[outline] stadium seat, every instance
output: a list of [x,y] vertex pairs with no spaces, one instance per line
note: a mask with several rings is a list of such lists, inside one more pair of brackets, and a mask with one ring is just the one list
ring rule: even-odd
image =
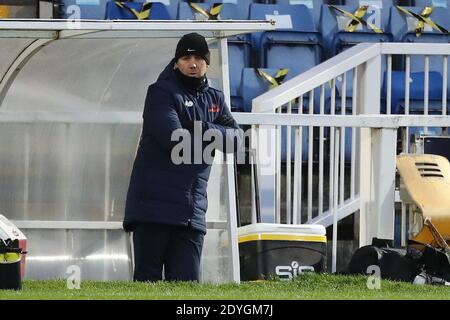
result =
[[[377,6],[373,7],[369,7],[366,14],[363,18],[366,21],[375,25],[384,31],[383,33],[375,33],[371,28],[364,27],[351,32],[346,31],[350,21],[346,16],[334,9],[328,6],[324,6],[322,13],[321,29],[323,36],[324,49],[329,57],[334,55],[357,43],[364,42],[371,42],[390,41],[392,37],[388,29],[389,14],[391,1],[387,4],[386,1],[353,1],[353,5],[343,6],[335,6],[338,8],[344,10],[353,14],[361,5],[382,5],[382,8]],[[353,71],[347,72],[345,99],[345,114],[352,114],[353,84]],[[336,113],[341,113],[342,103],[341,98],[343,94],[342,89],[343,78],[339,76],[336,80]],[[351,129],[345,129],[345,163],[351,162]],[[383,71],[387,68],[384,60],[382,64]],[[326,110],[329,111],[329,101],[327,98],[327,103]]]
[[[184,1],[186,0],[145,0],[147,2],[160,2],[164,4],[170,16],[171,20],[176,20],[178,17],[178,11],[179,3]],[[192,2],[196,2],[198,1],[194,1]],[[139,0],[142,1],[144,1],[143,0]]]
[[106,10],[106,19],[113,20],[117,19],[118,20],[170,20],[170,16],[167,10],[165,5],[159,2],[148,3],[130,2],[111,1],[107,3]]
[[305,5],[310,11],[311,15],[313,18],[316,29],[318,29],[319,25],[321,12],[321,8],[323,4],[327,4],[331,1],[323,0],[276,0],[276,4],[291,5],[300,5],[298,4]]
[[[424,114],[424,72],[415,72],[410,74],[410,89],[409,114],[416,115]],[[392,71],[391,107],[392,105],[391,114],[405,114],[405,73],[402,71]],[[428,93],[429,97],[428,113],[432,115],[438,115],[442,114],[442,75],[438,72],[431,71],[429,75],[429,82],[430,84]],[[409,130],[409,134],[416,137],[423,136],[427,131],[427,135],[441,135],[442,131],[442,128],[430,127],[426,130],[422,127],[411,127]],[[387,88],[386,87],[386,74],[385,72],[382,90],[382,95],[386,97]]]
[[[329,57],[333,56],[349,47],[361,42],[387,42],[392,41],[392,35],[389,29],[389,17],[390,7],[386,5],[381,8],[378,6],[363,6],[358,4],[350,6],[330,6],[324,5],[322,9],[321,30],[323,39],[324,49]],[[353,15],[363,15],[362,20],[368,24],[366,25],[361,24],[357,19],[353,19],[347,16],[348,14]]]
[[[351,162],[351,153],[352,133],[352,129],[350,128],[345,128],[345,163],[347,164]],[[347,96],[345,103],[345,114],[351,115],[352,113],[352,96],[350,95],[351,96]],[[341,114],[341,105],[342,103],[339,90],[337,90],[335,108],[335,114]],[[329,100],[327,100],[327,104],[326,109],[327,107],[327,113],[329,113]],[[329,136],[328,131],[325,132],[327,133],[325,133],[327,137]]]
[[[179,5],[178,16],[178,20],[242,20],[246,20],[245,14],[242,13],[237,5],[232,3],[220,3],[216,2],[212,3],[196,3],[180,2]],[[213,10],[214,4],[217,9],[215,11]],[[217,7],[220,5],[220,8]]]
[[[242,98],[238,95],[238,91],[242,77],[242,68],[250,66],[250,40],[249,35],[239,35],[228,38],[229,67],[231,106],[232,111],[242,111],[243,109]],[[242,20],[246,19],[245,13],[241,12],[236,4],[230,3],[225,3],[221,4],[220,9],[215,5],[216,10],[213,10],[214,5],[210,3],[196,3],[193,5],[182,1],[179,5],[179,14],[178,18],[181,20],[231,20]]]
[[111,0],[103,0],[91,1],[87,0],[83,1],[77,0],[62,0],[62,12],[61,17],[65,19],[88,19],[103,20],[105,16],[107,3]]
[[[396,114],[403,114],[405,110],[404,100],[405,96],[405,71],[392,71],[391,108],[391,113]],[[424,72],[412,72],[410,75],[410,104],[409,109],[410,113],[418,114],[423,113],[424,85]],[[437,113],[441,111],[442,105],[442,77],[441,73],[432,70],[429,74],[429,82],[430,84],[428,93],[430,101],[429,109],[430,113]],[[387,94],[386,78],[387,76],[385,72],[384,76],[382,90],[382,96],[386,98]]]
[[[255,68],[246,68],[243,70],[242,77],[241,94],[243,98],[245,111],[251,112],[252,100],[258,96],[270,90],[270,83],[259,74]],[[302,161],[306,160],[308,156],[308,129],[305,127],[302,132]],[[286,161],[286,127],[283,127],[281,139],[282,143],[281,153],[282,161]],[[294,161],[295,151],[295,131],[291,130],[291,161]],[[260,70],[272,77],[276,77],[280,70],[281,69],[273,69],[261,68]],[[297,109],[294,105],[292,113],[298,113]],[[307,100],[303,101],[304,110],[307,105]]]
[[[432,11],[429,15],[429,18],[434,22],[445,29],[441,31],[432,28],[429,24],[425,23],[421,33],[416,33],[417,19],[411,15],[413,14],[422,15],[424,8],[420,7],[402,7],[398,8],[393,8],[391,14],[391,33],[392,31],[394,41],[399,42],[416,42],[420,43],[425,42],[433,42],[448,43],[450,38],[448,34],[444,31],[450,29],[449,9],[442,7],[432,7]],[[404,12],[406,11],[411,13]]]
[[[324,49],[327,57],[331,57],[356,44],[364,42],[388,42],[392,40],[392,35],[389,28],[389,17],[392,1],[386,0],[370,1],[362,1],[352,0],[346,2],[346,6],[334,6],[324,5],[322,9],[321,32],[322,32]],[[346,78],[345,107],[345,114],[352,114],[353,84],[353,71],[349,71]],[[336,78],[336,113],[340,114],[342,106],[342,77]],[[351,130],[346,128],[345,141],[345,160],[348,164],[351,158]],[[367,25],[363,23],[349,17],[349,15],[361,15],[363,20]],[[382,60],[382,70],[386,70],[386,61]],[[329,103],[327,103],[327,111],[329,108]]]
[[346,0],[345,3],[347,5],[351,5],[349,6],[356,5],[368,5],[381,6],[381,7],[389,9],[389,7],[399,5],[410,6],[414,4],[414,0]]
[[[244,112],[252,112],[252,100],[256,97],[264,93],[270,89],[270,85],[264,78],[260,76],[254,68],[244,68],[242,72],[242,77],[241,86],[239,90],[240,95],[243,99],[244,107]],[[273,78],[278,73],[279,69],[269,69],[261,68],[260,70],[268,74]]]
[[[280,5],[252,4],[250,8],[250,16],[251,20],[271,19],[277,21],[278,27],[277,31],[272,31],[252,34],[252,47],[259,59],[259,66],[270,68],[280,68],[289,67],[291,76],[296,75],[312,67],[320,62],[320,44],[321,40],[320,35],[315,28],[313,20],[308,9],[305,5]],[[301,60],[297,59],[302,56]]]
[[414,2],[414,6],[419,7],[431,6],[435,7],[439,7],[450,8],[450,1],[448,0],[415,0]]
[[285,67],[289,68],[291,76],[297,75],[306,71],[316,65],[320,63],[321,59],[320,40],[320,36],[316,33],[282,32],[278,32],[265,32],[262,38],[262,51],[263,55],[262,60],[263,61],[262,65],[267,68],[281,68]]
[[[392,30],[395,41],[413,43],[450,43],[450,36],[446,30],[450,30],[450,14],[448,9],[443,7],[433,7],[429,18],[444,30],[437,30],[433,28],[428,24],[425,24],[421,32],[416,32],[417,20],[411,13],[420,15],[424,14],[425,8],[419,7],[401,7],[401,10],[397,8],[393,9],[391,14],[392,24]],[[412,55],[410,67],[412,80],[410,91],[410,111],[416,113],[423,113],[423,99],[424,57]],[[429,85],[430,113],[436,112],[440,112],[442,103],[442,72],[443,60],[442,56],[430,56],[429,62],[430,78]],[[401,94],[404,90],[404,72],[393,73],[393,78],[398,77],[401,81],[392,81],[393,85],[392,91],[394,95],[392,103],[400,104],[398,106],[392,105],[396,113],[402,113],[405,108],[401,106],[404,104]],[[419,100],[419,102],[414,102],[414,100]],[[450,74],[448,79],[450,81]]]
[[238,37],[234,37],[228,40],[229,66],[230,91],[231,99],[231,109],[234,111],[243,111],[244,107],[242,98],[239,93],[242,77],[242,70],[246,67],[250,66],[250,44],[249,35],[243,35]]
[[254,1],[250,0],[206,0],[203,2],[210,4],[218,3],[222,3],[226,4],[227,3],[236,5],[239,16],[232,19],[241,20],[248,20],[249,16],[249,12],[250,4]]

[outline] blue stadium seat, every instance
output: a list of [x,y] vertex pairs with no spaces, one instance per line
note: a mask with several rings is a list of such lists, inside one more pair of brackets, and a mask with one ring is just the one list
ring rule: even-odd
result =
[[356,23],[356,28],[352,32],[349,27],[352,19],[339,11],[340,10],[353,14],[360,8],[360,4],[349,6],[330,6],[324,5],[322,9],[321,29],[324,47],[329,58],[349,47],[361,42],[387,42],[392,41],[392,35],[389,28],[389,14],[391,7],[385,6],[381,8],[377,6],[369,6],[363,18],[363,20],[375,27],[381,33],[378,33],[368,26],[364,26],[360,23]]
[[[389,28],[389,17],[392,4],[392,0],[363,1],[355,0],[346,1],[346,6],[337,6],[333,7],[324,5],[322,11],[321,29],[323,38],[324,49],[327,57],[331,57],[339,53],[356,44],[364,42],[387,42],[392,41],[392,35]],[[356,27],[353,31],[349,26],[352,19],[346,16],[344,11],[354,15],[360,6],[369,5],[362,19],[377,28],[373,28],[357,23]],[[353,71],[347,72],[346,88],[345,113],[352,114],[353,84]],[[343,94],[342,89],[342,78],[338,77],[336,83],[336,113],[341,114],[341,98]],[[351,130],[346,128],[345,142],[345,161],[348,163],[351,159]],[[386,59],[382,60],[382,71],[386,69]],[[327,110],[329,110],[329,103],[327,103]],[[381,32],[376,32],[375,29]]]
[[[395,41],[413,43],[450,43],[450,35],[445,31],[443,32],[432,28],[426,24],[423,30],[420,34],[416,34],[417,19],[408,14],[397,9],[393,9],[391,14],[392,24],[392,30]],[[429,62],[430,78],[429,86],[430,104],[429,113],[437,112],[441,109],[442,87],[442,72],[443,60],[442,56],[430,56]],[[424,57],[411,55],[411,79],[414,80],[411,84],[410,93],[411,99],[410,108],[410,112],[423,113],[423,102],[414,103],[414,99],[423,100]],[[429,17],[434,22],[446,30],[450,30],[450,14],[448,9],[443,7],[434,7],[432,12]],[[404,87],[404,71],[394,75],[403,81],[392,81],[393,85],[392,92],[404,92],[403,85]],[[398,101],[392,101],[400,106],[391,105],[397,113],[403,113],[401,94]],[[420,7],[403,7],[404,9],[416,14],[421,14],[424,8]],[[447,88],[450,91],[450,82]],[[414,86],[414,82],[417,82],[417,86]],[[450,74],[447,79],[450,80]]]
[[[236,4],[230,3],[223,3],[223,6],[221,7],[220,12],[216,20],[246,20],[245,16]],[[189,3],[185,2],[180,2],[179,5],[178,16],[178,20],[209,20],[209,18],[203,14],[195,10]],[[195,3],[195,6],[197,6],[209,13],[214,4],[220,4],[218,1],[213,3]]]
[[[242,77],[241,86],[239,92],[243,99],[244,107],[244,112],[251,112],[252,104],[252,100],[256,97],[268,91],[270,86],[262,77],[258,75],[254,68],[244,68],[242,72]],[[267,73],[271,76],[274,77],[279,70],[280,69],[268,69],[262,68],[261,70]]]
[[[229,38],[228,41],[229,67],[231,104],[231,109],[234,111],[242,111],[243,107],[242,100],[238,93],[242,76],[242,68],[250,66],[250,40],[249,35],[238,35]],[[217,16],[217,20],[242,20],[246,19],[245,13],[241,12],[236,4],[230,3],[223,3],[219,15]],[[207,20],[210,18],[204,14],[200,13],[189,4],[182,1],[179,5],[179,14],[178,18],[181,20]],[[197,6],[209,13],[213,5],[210,3],[196,3],[195,6]]]
[[248,20],[249,16],[249,12],[250,4],[254,2],[251,0],[205,0],[204,2],[209,4],[220,3],[228,3],[236,5],[239,13],[239,18],[234,18],[232,19],[241,20]]
[[[417,114],[423,113],[424,105],[423,106],[424,92],[424,72],[412,72],[410,75],[410,105],[409,107],[410,113]],[[405,82],[405,71],[392,71],[391,107],[392,106],[391,114],[404,114]],[[429,82],[430,84],[428,92],[430,101],[429,108],[430,113],[440,113],[442,106],[442,77],[441,73],[435,71],[429,72]],[[387,93],[386,78],[387,76],[385,72],[382,90],[382,96],[386,97]]]
[[414,0],[346,0],[344,4],[352,6],[355,5],[372,5],[381,6],[385,8],[388,8],[392,6],[399,5],[410,6],[414,4]]
[[[105,16],[106,9],[106,5],[109,0],[62,0],[62,18],[67,19],[86,19],[103,20]],[[80,14],[80,16],[77,15]]]
[[[396,8],[393,8],[391,14],[391,30],[395,42],[404,42],[433,43],[437,42],[442,43],[448,43],[450,39],[449,35],[434,29],[426,23],[425,28],[421,34],[417,36],[415,31],[417,22],[417,19],[403,12]],[[429,17],[433,21],[447,30],[449,30],[450,28],[449,9],[442,7],[434,7],[432,12]],[[423,9],[422,7],[401,7],[404,9],[416,14],[421,14]]]
[[[383,4],[382,10],[378,7],[369,7],[364,18],[367,21],[376,25],[382,29],[385,33],[379,34],[365,27],[354,32],[346,32],[345,29],[349,22],[342,14],[342,17],[333,9],[327,6],[323,7],[321,28],[323,33],[325,48],[329,56],[334,55],[357,43],[364,42],[371,42],[390,41],[392,38],[387,28],[388,24],[390,7],[386,4]],[[353,71],[347,72],[346,89],[345,114],[352,114],[353,84]],[[352,132],[348,127],[345,131],[345,163],[351,162],[351,146]],[[341,113],[341,109],[342,83],[342,78],[338,76],[336,84],[336,113]],[[357,2],[349,6],[336,6],[353,14],[361,5],[374,3],[361,3]],[[382,66],[384,71],[387,63],[383,62]],[[329,101],[326,108],[329,111]],[[374,4],[382,3],[380,1]]]
[[[113,20],[134,20],[138,19],[134,13],[129,9],[133,9],[139,12],[142,10],[144,3],[132,2],[125,2],[111,1],[107,3],[106,10],[106,19]],[[149,16],[146,20],[170,20],[170,16],[167,10],[165,5],[159,2],[150,3],[151,5]],[[120,4],[121,2],[122,6]]]
[[[313,20],[308,9],[305,5],[280,5],[252,4],[250,8],[250,16],[251,20],[257,20],[272,19],[276,21],[279,26],[276,31],[272,31],[252,34],[252,46],[259,58],[259,65],[263,67],[272,68],[277,68],[288,67],[292,76],[300,73],[306,70],[320,62],[320,46],[321,38],[314,25]],[[298,57],[302,57],[301,61]]]
[[297,75],[306,71],[316,65],[320,63],[321,59],[320,41],[320,37],[317,33],[281,32],[273,31],[275,32],[265,32],[262,38],[262,63],[264,67],[271,68],[289,68],[291,76]]
[[[252,100],[258,96],[268,91],[271,85],[257,73],[254,68],[244,68],[242,75],[243,78],[241,88],[241,92],[244,102],[245,111],[250,112]],[[308,154],[308,144],[307,140],[308,136],[308,130],[305,126],[302,131],[302,161],[307,160]],[[282,143],[282,161],[286,161],[286,128],[283,126],[281,139]],[[291,135],[291,161],[294,161],[295,151],[295,132],[292,128]],[[279,70],[280,69],[272,69],[263,68],[259,69],[273,77],[275,77]],[[297,112],[294,108],[293,113]],[[304,107],[307,102],[304,101]]]
[[419,7],[431,6],[435,7],[439,7],[450,8],[450,0],[415,0],[414,2],[414,6]]
[[390,7],[398,4],[396,0],[346,0],[344,5],[351,6],[356,6],[363,5],[376,6],[384,8]]
[[[170,16],[171,20],[176,20],[178,17],[178,11],[179,3],[184,1],[186,0],[145,0],[147,2],[160,2],[164,4]],[[143,0],[139,0],[142,1],[144,1]]]
[[[268,81],[262,78],[255,70],[255,68],[245,68],[243,69],[241,85],[239,90],[239,94],[243,99],[243,108],[244,112],[251,112],[252,104],[252,99],[264,93],[269,90],[271,86]],[[273,78],[281,68],[261,68],[259,69],[268,74]],[[303,97],[303,113],[309,113],[309,95],[305,94]],[[314,89],[315,101],[318,104],[320,93],[320,88]],[[288,72],[284,80],[284,82],[293,78],[295,75],[291,73],[288,68]],[[297,113],[298,104],[293,102],[292,108],[294,113]],[[318,108],[315,103],[314,109],[314,113],[318,113]],[[325,98],[329,97],[326,94]]]
[[240,88],[242,79],[242,70],[246,67],[250,66],[250,35],[242,35],[233,37],[228,40],[229,68],[230,89],[231,101],[231,109],[234,111],[243,111],[244,107],[242,98],[239,93]]
[[[424,72],[414,72],[410,74],[410,91],[409,114],[416,115],[424,114]],[[392,71],[392,97],[391,104],[392,108],[391,112],[394,114],[405,114],[405,73],[402,71]],[[429,99],[428,113],[432,115],[442,115],[442,75],[438,72],[430,72],[429,77]],[[417,137],[425,135],[425,127],[411,127],[409,130],[409,135]],[[429,127],[426,135],[441,135],[442,131],[442,128],[434,127]],[[386,96],[386,79],[382,88],[383,95]],[[386,78],[386,74],[383,77]]]
[[321,8],[323,4],[326,4],[330,1],[324,0],[276,0],[276,4],[291,5],[296,5],[301,4],[307,6],[310,11],[311,15],[313,18],[316,29],[318,29],[319,25],[321,12]]

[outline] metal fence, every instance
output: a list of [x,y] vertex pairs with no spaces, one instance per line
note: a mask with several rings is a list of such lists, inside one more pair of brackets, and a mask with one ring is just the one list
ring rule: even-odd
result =
[[[333,253],[332,270],[336,271],[336,260],[337,222],[356,211],[360,211],[360,246],[369,244],[373,237],[394,239],[395,156],[399,151],[410,152],[409,139],[410,128],[425,128],[422,133],[427,134],[429,127],[443,128],[450,126],[450,117],[445,116],[447,112],[448,56],[450,52],[450,44],[363,43],[351,48],[260,96],[253,100],[253,114],[236,114],[239,123],[253,126],[257,133],[253,135],[253,144],[259,157],[258,164],[268,151],[268,145],[276,151],[258,175],[263,221],[281,223],[317,223],[327,226],[333,225]],[[423,97],[414,97],[416,105],[423,105],[423,112],[410,112],[411,57],[416,60],[423,55]],[[393,55],[401,69],[400,75],[404,77],[404,94],[399,101],[402,106],[401,114],[392,115],[393,75]],[[441,100],[430,100],[430,60],[436,68],[436,57],[441,58]],[[441,105],[441,112],[430,114],[430,103]],[[282,184],[282,165],[285,161],[285,183]],[[281,199],[282,189],[286,195],[285,199]],[[283,157],[281,149],[286,149]],[[293,189],[291,178],[293,172]]]

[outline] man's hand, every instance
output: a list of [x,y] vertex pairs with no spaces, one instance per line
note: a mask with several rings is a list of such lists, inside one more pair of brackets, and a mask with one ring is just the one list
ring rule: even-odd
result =
[[232,117],[225,114],[222,114],[222,115],[215,119],[213,123],[228,127],[232,127],[234,125],[235,121]]

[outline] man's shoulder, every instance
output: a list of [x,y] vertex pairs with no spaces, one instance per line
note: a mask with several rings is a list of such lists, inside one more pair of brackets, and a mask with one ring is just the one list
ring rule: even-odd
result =
[[169,80],[163,79],[164,80],[159,80],[149,85],[148,90],[148,91],[165,93],[168,94],[172,94],[177,91],[177,86]]
[[223,100],[224,98],[224,94],[221,90],[211,87],[209,87],[208,90],[210,93],[218,97]]
[[222,94],[223,96],[223,92],[220,90],[210,86],[209,85],[208,89],[217,94]]

